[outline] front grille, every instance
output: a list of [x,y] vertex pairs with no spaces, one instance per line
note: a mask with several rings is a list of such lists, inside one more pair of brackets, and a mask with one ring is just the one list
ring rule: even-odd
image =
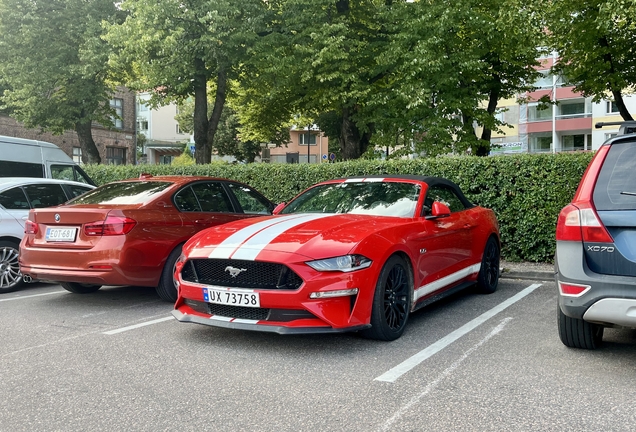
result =
[[214,304],[208,304],[209,313],[212,315],[216,315],[230,318],[234,318],[256,320],[265,320],[270,312],[270,309],[264,308],[255,308],[235,306],[228,305]]
[[202,313],[232,318],[259,320],[265,321],[290,322],[299,319],[308,319],[317,318],[312,314],[305,310],[274,309],[262,308],[254,308],[207,303],[188,299],[184,303],[196,311]]
[[300,277],[286,266],[281,264],[240,260],[214,259],[194,259],[187,261],[180,273],[184,281],[227,287],[233,287],[257,289],[297,289],[302,285],[303,281]]

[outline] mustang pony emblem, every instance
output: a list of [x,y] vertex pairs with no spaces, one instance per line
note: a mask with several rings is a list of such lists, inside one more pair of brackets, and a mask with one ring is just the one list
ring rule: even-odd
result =
[[231,266],[227,266],[224,271],[229,271],[231,277],[233,278],[237,277],[240,273],[247,271],[247,269],[241,268],[236,268]]

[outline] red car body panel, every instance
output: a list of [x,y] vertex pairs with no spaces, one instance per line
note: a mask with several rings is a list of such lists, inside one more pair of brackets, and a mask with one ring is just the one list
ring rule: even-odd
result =
[[[210,212],[183,212],[176,208],[172,198],[175,193],[196,182],[228,182],[228,180],[205,177],[179,176],[144,177],[144,180],[172,183],[155,197],[141,204],[68,204],[56,207],[32,210],[28,219],[38,225],[37,234],[26,234],[22,241],[20,251],[20,264],[22,273],[30,275],[34,279],[101,285],[120,285],[157,286],[163,268],[170,253],[196,233],[206,228],[232,221],[254,217],[255,214]],[[131,231],[123,235],[89,236],[85,231],[87,224],[103,221],[112,216],[129,218],[137,222]],[[78,228],[75,242],[52,242],[45,239],[46,228],[65,226]],[[141,181],[132,179],[120,183]]]
[[[486,242],[493,234],[499,242],[497,221],[491,210],[476,206],[436,219],[419,216],[427,187],[425,183],[412,181],[423,186],[413,217],[398,217],[357,214],[288,214],[238,221],[202,231],[191,238],[184,247],[182,258],[177,264],[175,276],[178,280],[179,294],[174,313],[175,317],[182,321],[253,330],[275,331],[279,333],[350,330],[368,327],[376,285],[383,265],[391,256],[397,254],[405,258],[413,272],[414,292],[411,310],[415,309],[428,299],[453,287],[476,281]],[[230,263],[254,262],[283,264],[302,278],[302,285],[294,290],[253,289],[259,294],[261,308],[308,311],[311,316],[288,321],[240,319],[214,315],[205,309],[204,291],[206,284],[183,280],[182,271],[188,260],[204,260],[208,259],[226,260]],[[349,272],[317,271],[305,263],[309,261],[356,254],[365,256],[373,262],[369,267]],[[328,292],[358,288],[358,295],[327,298],[309,298],[312,293]]]

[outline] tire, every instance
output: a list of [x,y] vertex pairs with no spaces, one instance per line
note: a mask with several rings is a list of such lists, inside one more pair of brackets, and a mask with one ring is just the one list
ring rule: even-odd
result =
[[0,241],[0,293],[6,293],[14,291],[20,288],[24,282],[20,271],[18,259],[19,253],[19,244],[11,241]]
[[487,294],[493,293],[497,290],[500,273],[500,250],[499,245],[495,237],[490,237],[485,246],[480,269],[477,280],[477,288],[479,292]]
[[78,294],[87,294],[92,293],[98,291],[101,287],[101,285],[96,285],[79,283],[71,282],[61,282],[60,285],[65,289],[70,292]]
[[561,308],[557,304],[557,320],[559,336],[563,344],[568,347],[593,350],[599,347],[602,342],[604,327],[600,325],[587,322],[583,320],[569,317],[562,312]]
[[174,277],[175,266],[178,259],[181,254],[183,245],[178,245],[170,254],[167,259],[162,272],[158,286],[156,288],[157,293],[161,299],[168,302],[175,303],[177,299],[177,289]]
[[361,331],[362,336],[371,339],[386,341],[391,341],[400,337],[403,333],[410,313],[413,290],[413,280],[409,267],[401,257],[394,255],[384,264],[377,281],[372,305],[371,318],[370,322],[372,327]]

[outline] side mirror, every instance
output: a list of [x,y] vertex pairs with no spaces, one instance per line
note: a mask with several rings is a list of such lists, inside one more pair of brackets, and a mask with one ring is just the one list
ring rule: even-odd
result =
[[432,205],[431,215],[426,217],[429,219],[434,219],[448,217],[450,216],[451,212],[447,205],[439,201],[435,201]]
[[277,205],[272,212],[273,216],[274,215],[280,214],[278,213],[285,207],[286,203],[284,202],[282,202]]

